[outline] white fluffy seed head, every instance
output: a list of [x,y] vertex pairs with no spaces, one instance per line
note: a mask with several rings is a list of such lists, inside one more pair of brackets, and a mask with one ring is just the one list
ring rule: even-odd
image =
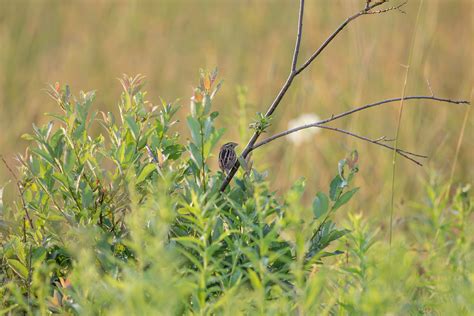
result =
[[[316,128],[308,128],[289,134],[287,137],[293,144],[297,146],[306,142],[314,135],[320,132],[320,129]],[[288,129],[295,128],[302,125],[313,123],[321,120],[316,114],[312,113],[305,113],[296,118],[289,121],[288,124]]]

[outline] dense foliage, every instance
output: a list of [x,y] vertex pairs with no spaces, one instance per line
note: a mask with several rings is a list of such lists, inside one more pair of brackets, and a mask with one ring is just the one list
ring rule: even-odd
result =
[[53,121],[44,127],[34,127],[34,133],[23,136],[33,142],[24,156],[20,156],[19,198],[15,207],[0,205],[2,220],[1,233],[0,300],[3,313],[46,314],[50,313],[123,315],[172,314],[386,314],[430,313],[438,311],[474,312],[472,300],[474,276],[472,228],[467,223],[472,217],[472,202],[467,185],[452,192],[433,183],[427,185],[428,203],[416,206],[417,214],[402,224],[407,233],[390,247],[379,240],[379,235],[360,215],[350,214],[345,228],[335,227],[333,214],[351,199],[358,189],[349,187],[358,169],[356,152],[341,160],[326,193],[318,192],[311,207],[304,206],[301,201],[305,183],[302,178],[287,192],[280,194],[271,191],[263,173],[253,168],[251,161],[241,161],[243,168],[224,193],[219,191],[224,175],[211,169],[209,164],[225,131],[214,126],[218,113],[212,111],[212,102],[220,85],[216,83],[216,72],[203,72],[190,103],[190,110],[186,120],[190,135],[186,144],[173,129],[178,105],[162,101],[158,106],[146,101],[142,77],[122,77],[123,92],[118,106],[119,114],[90,112],[95,93],[90,92],[74,97],[67,86],[51,86],[50,94],[62,110],[61,114],[51,114]]

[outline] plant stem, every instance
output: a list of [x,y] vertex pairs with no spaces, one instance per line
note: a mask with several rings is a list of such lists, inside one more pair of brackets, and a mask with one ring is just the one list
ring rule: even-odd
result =
[[389,232],[389,242],[390,250],[392,245],[393,231],[393,217],[394,211],[395,189],[396,163],[397,152],[399,137],[401,123],[404,106],[404,102],[406,98],[406,90],[409,74],[409,72],[412,61],[415,43],[416,35],[418,27],[422,4],[423,4],[423,0],[422,0],[419,6],[416,20],[415,25],[414,33],[413,33],[408,61],[406,68],[405,76],[400,100],[400,105],[396,133],[394,147],[393,151],[392,166],[391,193],[390,213]]

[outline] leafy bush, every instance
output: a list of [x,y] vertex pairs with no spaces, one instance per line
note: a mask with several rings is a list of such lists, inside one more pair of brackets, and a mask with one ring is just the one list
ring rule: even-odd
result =
[[[68,86],[52,86],[49,93],[62,109],[62,114],[49,114],[54,119],[46,126],[33,128],[34,133],[22,136],[33,142],[24,155],[20,155],[19,197],[17,207],[4,210],[3,218],[7,224],[2,229],[1,269],[0,274],[3,312],[97,314],[147,314],[158,310],[165,314],[180,313],[212,314],[243,312],[289,313],[317,310],[322,306],[318,296],[322,289],[322,272],[315,277],[325,258],[343,253],[330,245],[347,234],[349,230],[337,228],[332,219],[334,212],[350,200],[358,189],[347,190],[357,170],[357,153],[340,161],[337,174],[331,183],[328,194],[320,192],[316,195],[311,210],[303,206],[301,200],[304,189],[304,179],[298,180],[289,191],[280,196],[270,190],[264,174],[250,167],[250,162],[225,192],[219,190],[224,174],[213,172],[208,164],[224,131],[213,126],[219,114],[212,111],[212,102],[220,86],[216,81],[217,72],[201,72],[200,85],[194,91],[186,121],[190,134],[189,142],[182,144],[179,135],[173,131],[174,117],[179,108],[175,103],[150,104],[142,90],[143,76],[123,77],[118,118],[111,113],[91,112],[95,92],[81,93],[76,98],[72,95]],[[95,122],[100,124],[102,133],[94,134]]]

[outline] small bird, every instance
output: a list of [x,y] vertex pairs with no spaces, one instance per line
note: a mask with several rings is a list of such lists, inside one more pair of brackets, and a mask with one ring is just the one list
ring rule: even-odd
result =
[[218,160],[220,169],[221,169],[227,176],[237,160],[237,155],[234,148],[238,146],[238,144],[234,142],[229,142],[225,144],[220,148],[220,150]]

